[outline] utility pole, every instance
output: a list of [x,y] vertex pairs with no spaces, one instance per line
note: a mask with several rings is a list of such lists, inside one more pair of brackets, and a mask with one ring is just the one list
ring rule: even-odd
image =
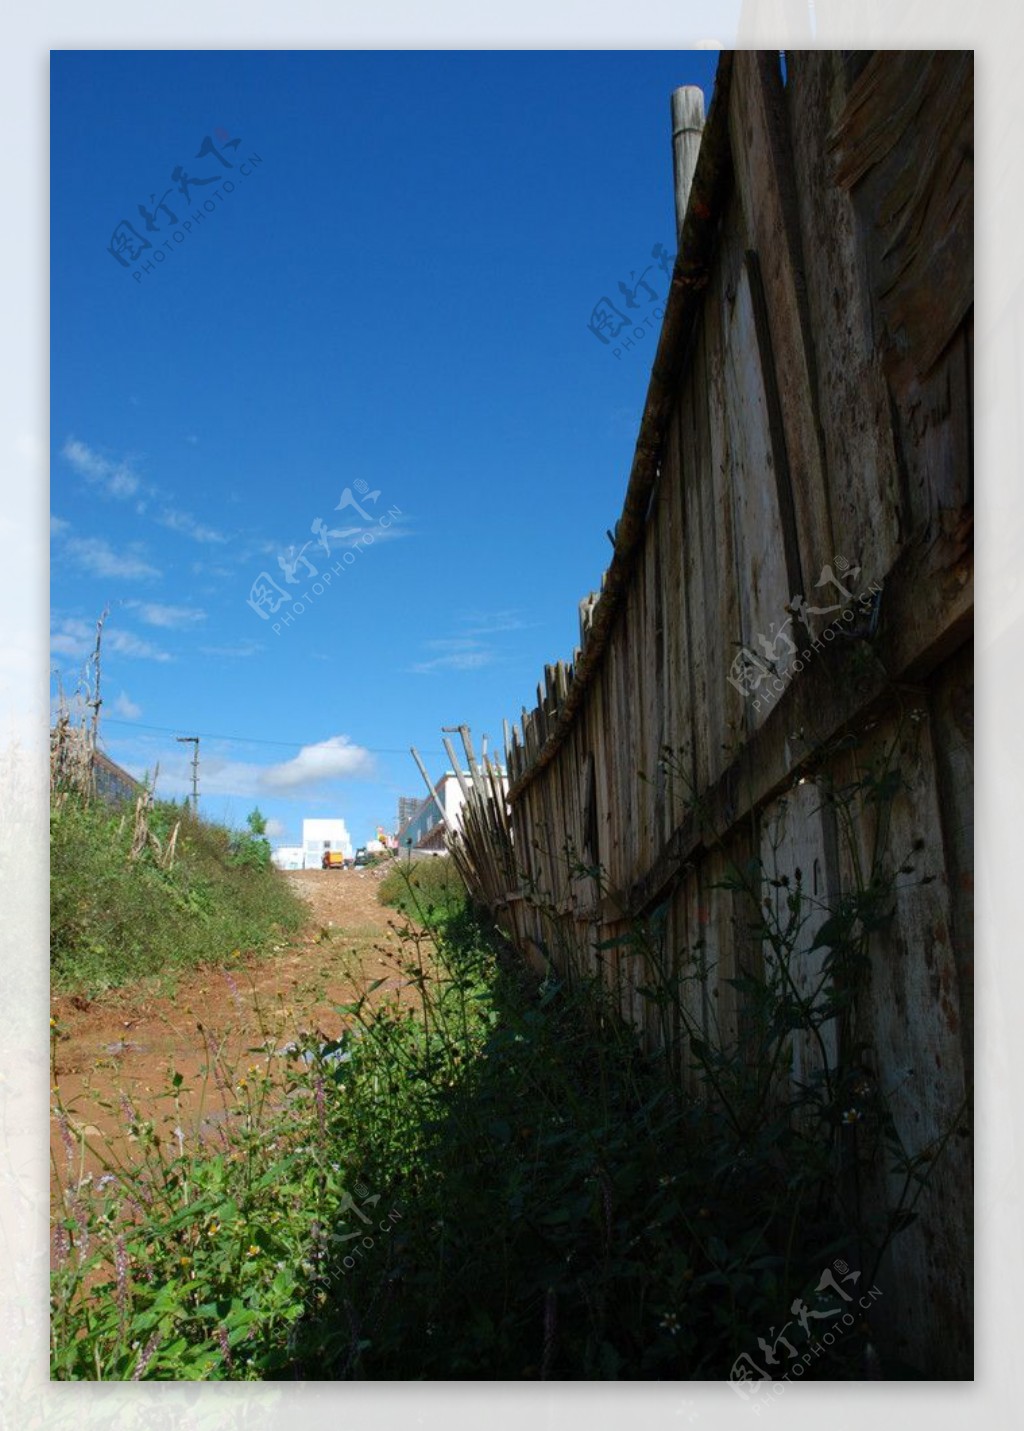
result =
[[199,737],[194,736],[190,737],[176,737],[178,743],[194,743],[194,753],[192,761],[192,801],[194,818],[198,818],[198,776],[199,754]]

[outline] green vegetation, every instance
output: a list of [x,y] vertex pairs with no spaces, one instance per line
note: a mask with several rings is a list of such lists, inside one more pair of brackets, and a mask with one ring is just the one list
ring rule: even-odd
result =
[[379,899],[385,904],[397,908],[402,914],[424,918],[428,922],[437,924],[462,911],[466,904],[467,894],[464,883],[452,859],[445,857],[433,857],[411,862],[396,859],[379,887]]
[[[904,1145],[857,1016],[875,942],[891,924],[897,900],[932,877],[920,871],[922,841],[906,851],[890,849],[891,810],[904,791],[898,743],[869,760],[843,787],[811,774],[850,860],[851,885],[832,908],[807,890],[800,872],[781,869],[780,832],[766,831],[769,854],[740,868],[724,860],[722,883],[750,937],[751,966],[734,977],[736,1023],[720,1022],[706,995],[713,967],[705,941],[672,950],[661,911],[636,920],[600,953],[655,1011],[662,1057],[652,1056],[603,983],[563,949],[539,983],[470,910],[448,910],[420,866],[395,868],[388,896],[412,917],[406,973],[422,994],[422,1008],[370,1019],[355,1007],[364,1035],[349,1070],[350,1091],[333,1126],[340,1145],[359,1155],[362,1178],[402,1220],[338,1262],[324,1313],[307,1326],[314,1339],[303,1375],[379,1379],[724,1379],[744,1353],[763,1365],[778,1332],[778,1374],[798,1355],[809,1380],[915,1376],[871,1326],[886,1249],[912,1223],[950,1140],[965,1133],[962,1107],[935,1138],[912,1149]],[[546,918],[552,952],[565,924],[540,890],[527,895]],[[436,956],[418,929],[426,923],[438,934]],[[665,750],[669,777],[681,779],[673,751]],[[605,888],[603,870],[575,868]],[[802,1072],[793,1064],[798,1040],[804,1050]]]
[[281,930],[299,927],[306,909],[269,862],[269,848],[258,827],[261,817],[254,810],[248,832],[238,836],[223,827],[193,818],[188,808],[161,801],[148,808],[113,810],[101,802],[66,793],[51,805],[51,967],[54,989],[94,992],[151,974],[162,974],[225,958],[234,948],[259,948]]
[[[316,1043],[292,1046],[288,1055],[278,1054],[285,1020],[267,1021],[260,1010],[261,1044],[249,1050],[247,1067],[232,1066],[211,1034],[206,1034],[209,1056],[195,1129],[180,1113],[181,1074],[174,1074],[167,1092],[174,1098],[175,1116],[161,1129],[143,1119],[125,1096],[120,1108],[133,1156],[129,1162],[91,1138],[90,1145],[105,1169],[98,1178],[84,1171],[86,1135],[58,1100],[56,1113],[65,1152],[54,1168],[62,1205],[53,1231],[54,1269],[51,1279],[51,1376],[57,1380],[268,1379],[291,1365],[296,1325],[318,1304],[315,1280],[322,1229],[338,1219],[346,1205],[345,1178],[327,1141],[325,1106],[333,1069],[321,1060]],[[61,1030],[52,1028],[54,1047]]]
[[[781,1373],[799,1355],[808,1379],[912,1378],[871,1329],[879,1263],[890,1242],[909,1224],[960,1118],[926,1148],[904,1149],[856,1025],[857,992],[869,974],[868,944],[888,922],[899,885],[924,880],[908,857],[887,858],[887,813],[901,785],[887,761],[840,791],[821,785],[843,829],[866,805],[876,812],[878,838],[852,892],[829,911],[769,860],[730,870],[721,887],[749,903],[752,945],[764,951],[763,975],[735,979],[743,1037],[712,1029],[699,997],[710,968],[702,945],[668,958],[659,920],[635,920],[616,955],[665,1020],[664,1059],[653,1058],[598,980],[577,969],[569,980],[534,976],[466,900],[447,861],[395,866],[380,892],[408,916],[399,963],[402,996],[369,1009],[368,994],[338,1009],[345,1032],[278,1055],[280,1031],[268,1030],[241,1077],[211,1048],[210,1075],[224,1111],[206,1142],[133,1122],[140,1157],[132,1169],[111,1160],[98,1184],[82,1178],[76,1134],[65,1120],[66,1165],[54,1280],[54,1375],[59,1378],[358,1379],[725,1379],[744,1353],[760,1363],[775,1344]],[[788,1077],[797,1035],[819,1052],[799,1083]],[[890,1173],[891,1203],[861,1197],[880,1168]]]
[[[799,1187],[802,1146],[785,1144],[786,1115],[778,1109],[758,1127],[735,1128],[727,1114],[684,1095],[647,1054],[596,982],[532,978],[473,911],[432,917],[411,880],[405,895],[417,923],[406,931],[405,973],[422,995],[422,1006],[367,1015],[362,1002],[347,1010],[363,1030],[344,1075],[345,1096],[331,1102],[330,1133],[341,1162],[351,1158],[371,1196],[361,1204],[373,1217],[362,1228],[350,1212],[338,1234],[366,1234],[337,1246],[322,1272],[323,1305],[302,1321],[298,1375],[330,1379],[718,1379],[801,1299],[809,1310],[808,1333],[795,1321],[787,1333],[801,1355],[838,1298],[820,1278],[859,1270],[856,1239],[826,1209],[829,1172],[814,1162]],[[855,1329],[817,1360],[812,1376],[843,1379],[863,1376],[867,1322],[854,1297]],[[419,928],[432,922],[437,946]]]

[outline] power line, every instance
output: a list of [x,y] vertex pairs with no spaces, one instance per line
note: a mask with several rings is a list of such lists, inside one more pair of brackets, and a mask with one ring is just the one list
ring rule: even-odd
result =
[[[289,742],[247,737],[199,732],[199,738],[206,740],[220,740],[243,744],[272,746],[281,748],[302,749],[310,742]],[[162,727],[129,720],[105,717],[103,721],[103,725],[117,725],[139,730],[144,730],[176,735],[175,728]],[[370,754],[409,755],[409,748],[376,748],[359,746]],[[437,749],[427,753],[439,756],[443,753]]]

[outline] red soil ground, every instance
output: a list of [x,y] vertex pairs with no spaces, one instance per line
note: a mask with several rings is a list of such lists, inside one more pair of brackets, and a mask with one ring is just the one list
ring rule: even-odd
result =
[[[223,962],[178,975],[170,991],[153,980],[112,991],[90,1001],[75,995],[55,998],[50,1012],[55,1020],[53,1083],[68,1114],[73,1135],[85,1134],[84,1171],[101,1172],[100,1157],[109,1149],[121,1156],[129,1154],[121,1094],[127,1094],[140,1118],[152,1120],[158,1129],[181,1126],[186,1133],[225,1116],[211,1079],[204,1108],[198,1106],[210,1057],[204,1034],[223,1050],[228,1063],[244,1069],[255,1057],[249,1051],[271,1039],[278,1050],[306,1032],[337,1038],[347,1020],[331,1006],[353,1002],[373,980],[384,980],[368,1002],[411,996],[396,993],[407,981],[400,971],[401,942],[391,923],[397,916],[377,900],[378,873],[374,870],[288,872],[286,876],[310,905],[310,919],[302,931],[261,957],[245,951]],[[57,1118],[51,1118],[51,1149],[64,1182],[67,1156]],[[169,1081],[174,1071],[183,1075],[177,1112]]]

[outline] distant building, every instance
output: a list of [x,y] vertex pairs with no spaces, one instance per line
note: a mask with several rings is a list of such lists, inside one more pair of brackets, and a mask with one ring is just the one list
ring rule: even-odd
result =
[[[461,828],[461,814],[465,799],[458,776],[453,771],[446,771],[434,785],[434,795],[420,802],[411,818],[400,828],[398,836],[399,854],[409,849],[442,852],[445,848],[444,839],[446,824],[457,831]],[[467,786],[472,786],[474,777],[468,772],[464,772],[462,779]],[[503,775],[503,786],[507,789],[507,778]]]
[[398,803],[397,830],[401,831],[414,817],[423,802],[417,797],[400,797]]
[[301,870],[304,866],[304,846],[280,846],[271,851],[271,861],[279,870]]
[[327,851],[341,851],[347,859],[353,857],[353,849],[344,820],[338,819],[303,819],[303,868],[321,869],[323,854]]

